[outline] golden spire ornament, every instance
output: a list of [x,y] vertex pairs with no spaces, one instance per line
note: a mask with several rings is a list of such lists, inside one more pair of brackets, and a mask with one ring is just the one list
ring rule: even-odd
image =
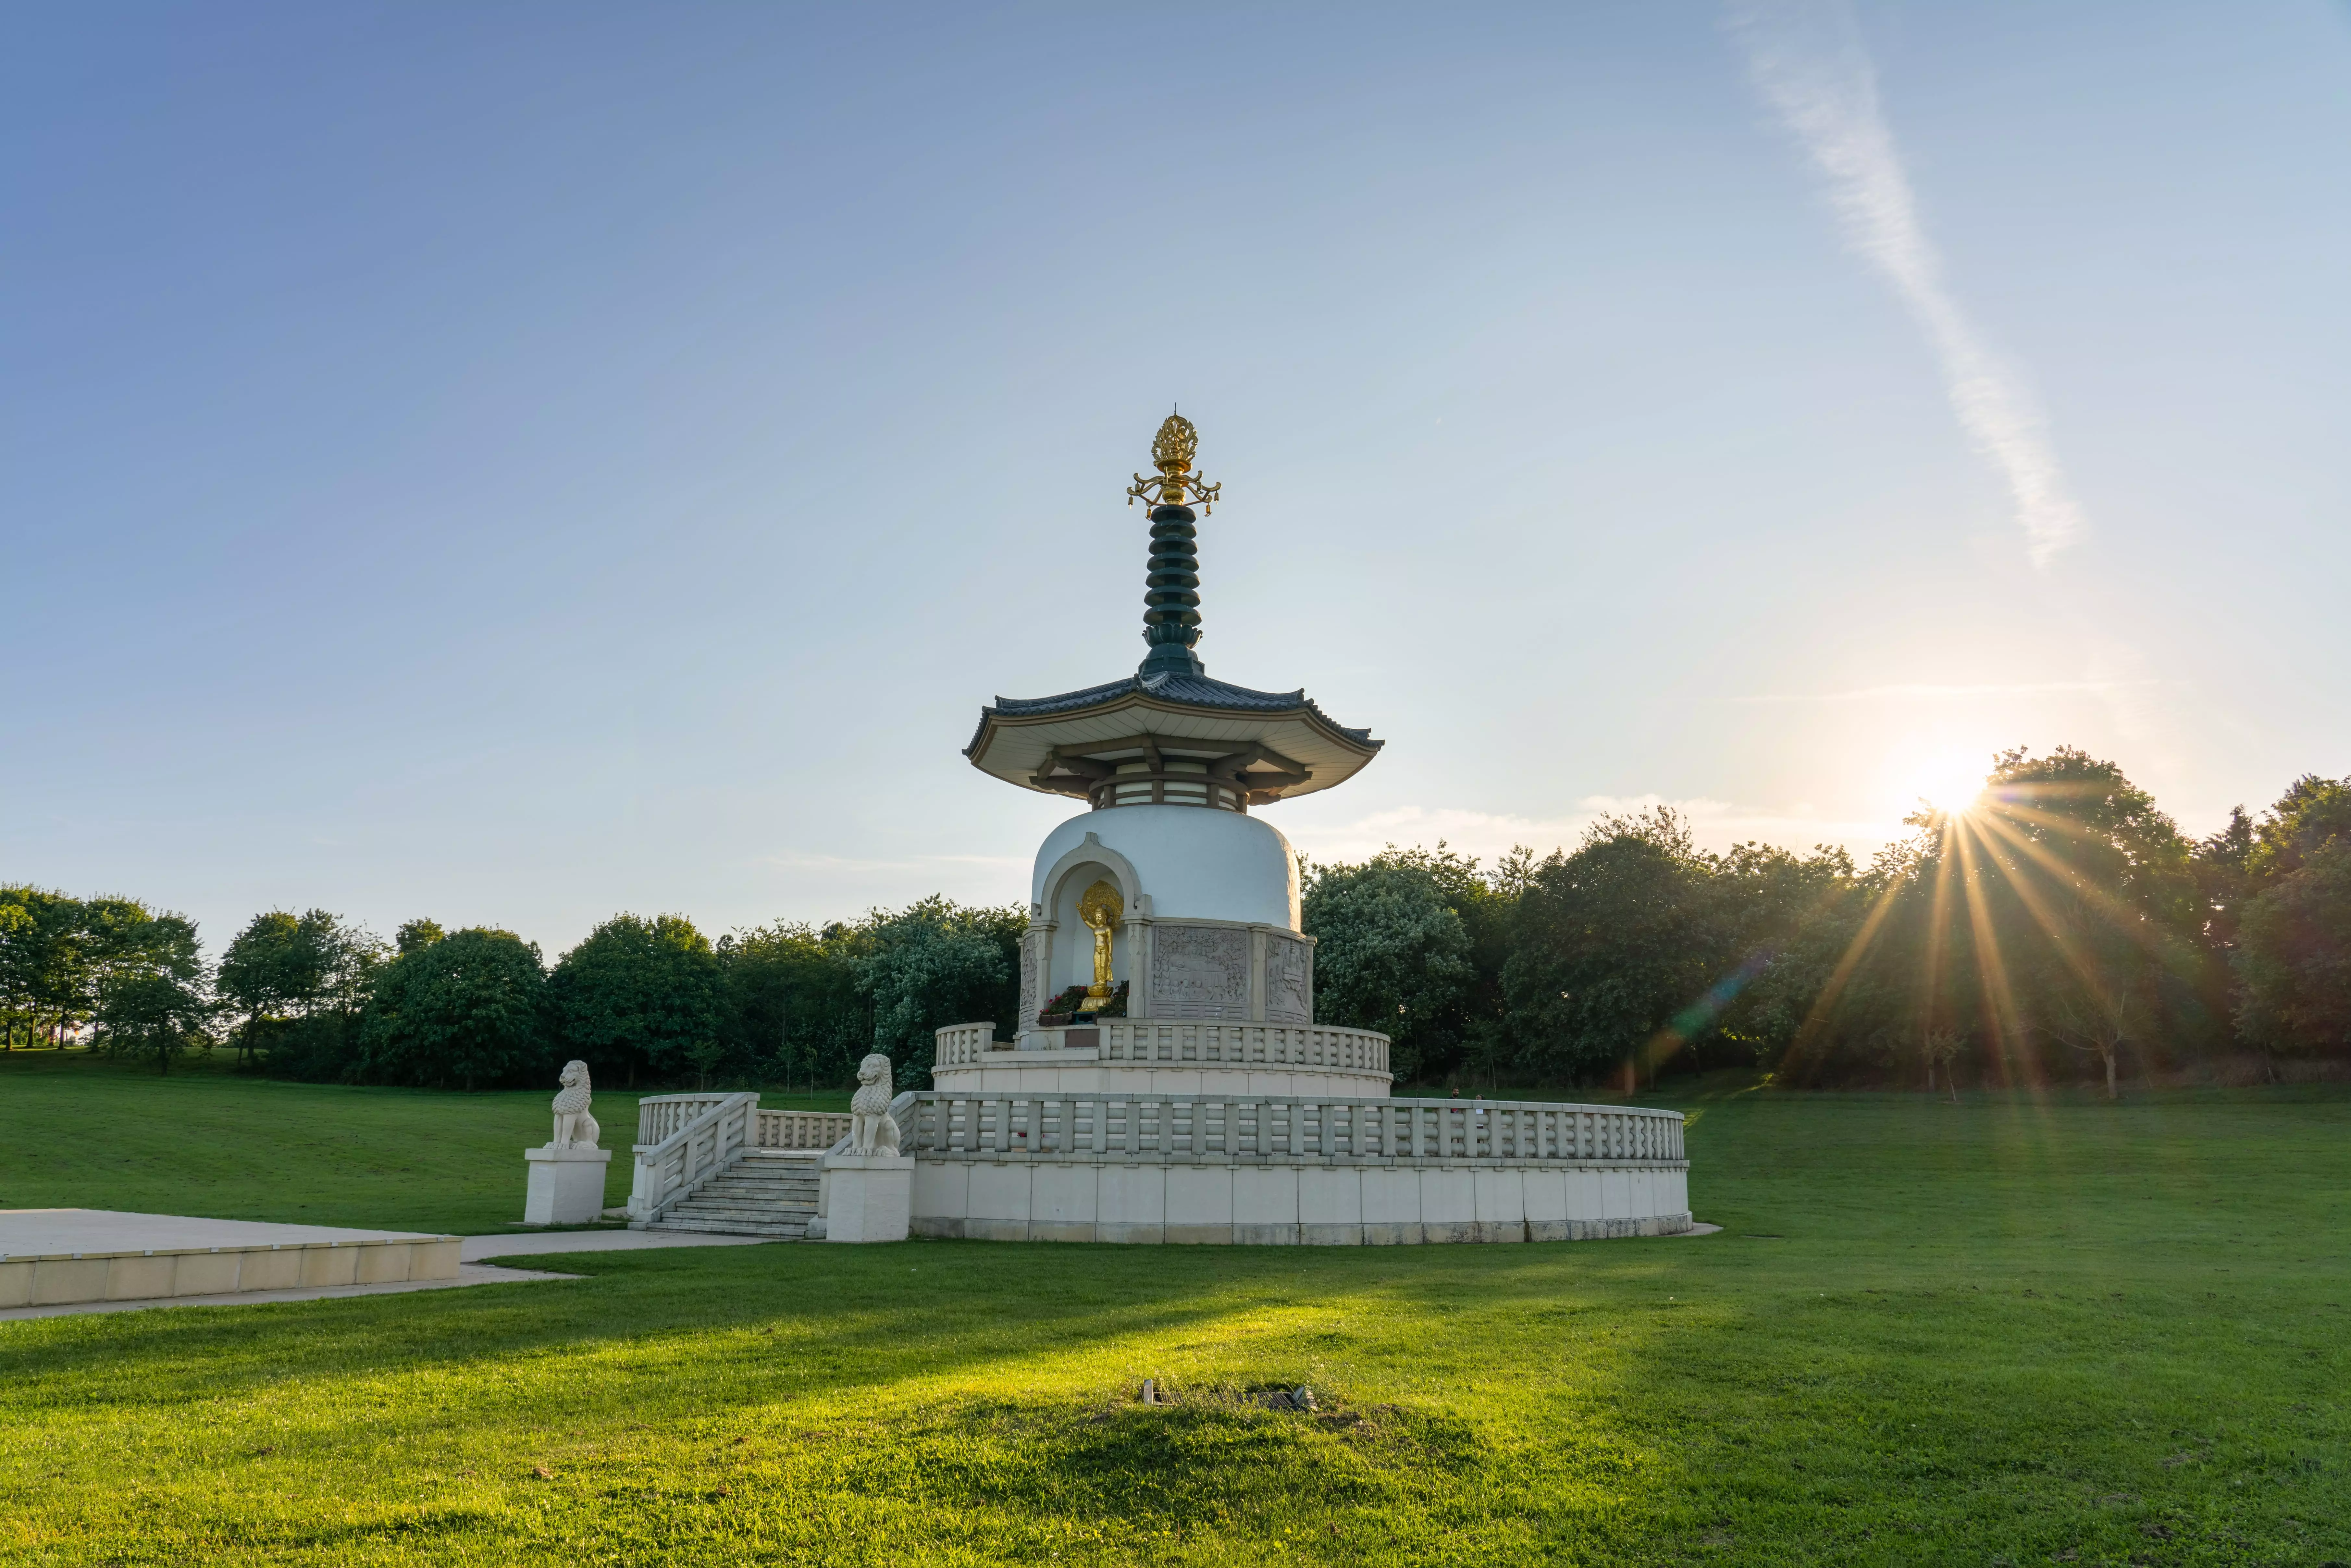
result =
[[1190,468],[1197,452],[1198,438],[1196,427],[1177,413],[1172,413],[1160,426],[1152,446],[1152,459],[1159,474],[1148,479],[1137,473],[1127,495],[1131,505],[1138,498],[1152,507],[1188,505],[1187,497],[1198,502],[1203,515],[1208,515],[1221,490],[1221,484],[1210,484],[1193,475]]

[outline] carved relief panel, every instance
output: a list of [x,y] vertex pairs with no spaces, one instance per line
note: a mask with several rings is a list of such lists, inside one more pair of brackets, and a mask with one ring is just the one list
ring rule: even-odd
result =
[[1043,1004],[1039,990],[1039,969],[1050,933],[1038,929],[1031,929],[1023,934],[1020,947],[1019,970],[1019,998],[1018,1020],[1014,1027],[1016,1031],[1033,1028]]
[[1152,1011],[1158,1017],[1247,1019],[1249,1001],[1249,946],[1247,930],[1181,925],[1162,921],[1155,925],[1153,937]]
[[1311,997],[1309,945],[1294,938],[1269,934],[1266,946],[1265,1016],[1268,1022],[1305,1023],[1311,1022]]

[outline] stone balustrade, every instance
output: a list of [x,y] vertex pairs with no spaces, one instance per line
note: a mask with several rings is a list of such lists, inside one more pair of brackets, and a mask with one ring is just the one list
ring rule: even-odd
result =
[[[674,1130],[654,1142],[636,1144],[629,1214],[632,1224],[642,1227],[715,1177],[757,1144],[758,1094],[743,1092],[721,1095],[666,1096],[652,1124],[675,1124]],[[641,1103],[640,1127],[648,1124],[643,1106],[654,1102]]]
[[988,1052],[998,1048],[994,1039],[995,1025],[992,1021],[946,1026],[935,1031],[934,1067],[954,1067],[977,1065]]
[[1428,1162],[1686,1165],[1681,1113],[1652,1109],[1519,1102],[1207,1096],[960,1094],[937,1091],[915,1094],[905,1148],[919,1160],[1126,1160],[1165,1164],[1249,1162]]
[[636,1145],[658,1145],[708,1110],[729,1098],[726,1092],[696,1092],[646,1097],[639,1101]]
[[[1088,1040],[1101,1063],[1284,1068],[1384,1075],[1389,1073],[1389,1038],[1375,1031],[1330,1026],[1138,1019],[1106,1019],[1095,1024],[1036,1033],[1062,1046],[1076,1038]],[[1009,1050],[1008,1043],[996,1041],[993,1023],[951,1025],[935,1030],[934,1070],[984,1065],[991,1052]]]
[[[1682,1115],[1667,1110],[1553,1103],[1394,1099],[1349,1093],[1343,1084],[1332,1093],[929,1091],[900,1093],[889,1107],[911,1165],[913,1231],[927,1236],[1045,1240],[1349,1244],[1578,1239],[1677,1234],[1690,1228]],[[649,1226],[747,1155],[764,1150],[836,1150],[850,1130],[848,1115],[758,1109],[756,1094],[671,1096],[640,1124],[668,1135],[637,1147],[630,1219]],[[1317,1065],[1338,1079],[1364,1032],[1278,1026],[1129,1021],[1127,1049],[1245,1051],[1324,1053]],[[961,1049],[987,1050],[992,1028],[960,1025]]]
[[1101,1020],[1100,1060],[1106,1061],[1276,1066],[1384,1074],[1389,1073],[1389,1038],[1374,1031],[1321,1025],[1291,1025],[1137,1019]]
[[828,1151],[850,1134],[852,1119],[849,1113],[763,1109],[757,1113],[755,1146],[761,1149]]

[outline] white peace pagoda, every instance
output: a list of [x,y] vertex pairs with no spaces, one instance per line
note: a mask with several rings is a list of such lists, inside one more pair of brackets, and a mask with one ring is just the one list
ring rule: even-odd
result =
[[[1584,1239],[1690,1230],[1681,1114],[1641,1107],[1392,1098],[1386,1036],[1314,1019],[1314,939],[1302,929],[1296,854],[1259,810],[1344,782],[1378,755],[1382,742],[1333,721],[1301,692],[1271,693],[1210,678],[1201,662],[1196,526],[1220,488],[1196,476],[1196,432],[1171,415],[1153,444],[1155,476],[1134,478],[1151,521],[1142,664],[1131,676],[1074,692],[987,706],[965,754],[976,768],[1017,787],[1082,800],[1087,808],[1050,832],[1035,856],[1012,1038],[987,1021],[938,1030],[931,1087],[894,1097],[906,1226],[915,1235],[982,1239],[1341,1244]],[[632,1221],[644,1226],[798,1233],[771,1209],[781,1195],[852,1218],[835,1238],[888,1239],[897,1223],[876,1223],[868,1177],[829,1118],[756,1109],[757,1095],[657,1097],[642,1108]]]
[[1195,651],[1200,633],[1195,498],[1205,513],[1217,492],[1191,474],[1196,437],[1188,421],[1171,415],[1153,446],[1158,475],[1130,492],[1152,504],[1144,631],[1149,652],[1134,674],[1109,684],[1034,700],[999,698],[985,710],[966,754],[979,769],[1021,788],[1082,800],[1089,808],[1049,833],[1034,860],[1014,1039],[956,1030],[933,1071],[940,1090],[1377,1096],[1388,1091],[1387,1038],[1373,1032],[1313,1025],[1313,939],[1302,934],[1297,857],[1285,837],[1254,810],[1341,784],[1377,756],[1382,742],[1332,721],[1301,691],[1273,694],[1212,679]]

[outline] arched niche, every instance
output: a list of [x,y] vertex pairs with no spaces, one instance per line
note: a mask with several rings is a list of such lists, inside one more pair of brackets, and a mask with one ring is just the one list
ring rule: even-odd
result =
[[1049,996],[1070,985],[1092,982],[1093,939],[1078,913],[1078,902],[1096,881],[1109,881],[1119,892],[1128,924],[1113,934],[1113,983],[1133,978],[1133,920],[1148,913],[1147,897],[1135,867],[1127,857],[1102,843],[1091,831],[1083,841],[1059,857],[1042,878],[1042,895],[1036,916],[1052,925],[1048,981],[1042,991]]

